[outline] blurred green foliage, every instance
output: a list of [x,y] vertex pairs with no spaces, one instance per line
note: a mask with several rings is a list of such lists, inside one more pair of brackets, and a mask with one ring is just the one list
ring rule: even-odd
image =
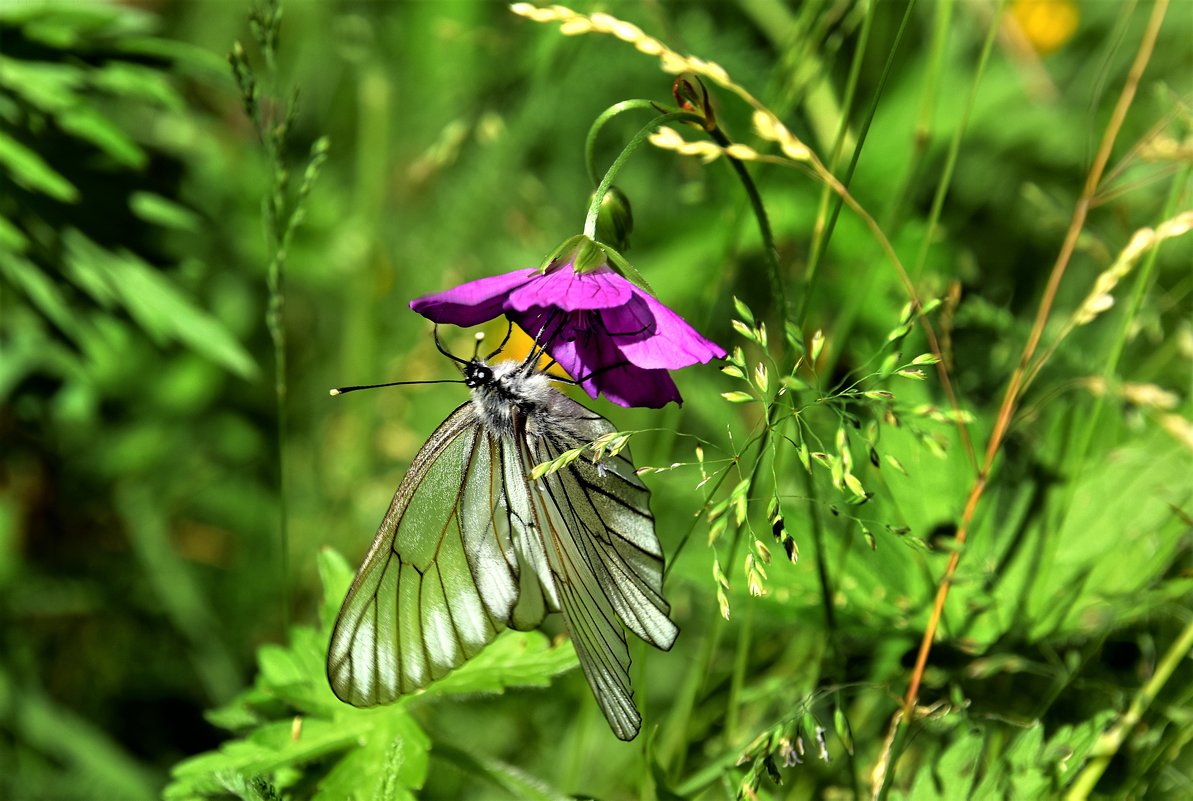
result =
[[[907,295],[870,230],[846,207],[807,287],[811,243],[832,197],[803,173],[753,163],[793,303],[809,310],[793,340],[826,334],[816,374],[800,373],[809,449],[840,458],[842,440],[869,501],[853,506],[820,463],[807,475],[786,439],[764,454],[741,447],[766,419],[762,403],[726,403],[743,382],[701,367],[677,375],[686,404],[657,413],[585,401],[630,432],[637,464],[668,468],[649,476],[680,638],[671,653],[633,650],[644,733],[629,746],[610,735],[559,632],[509,635],[423,695],[368,713],[338,705],[321,679],[328,622],[413,452],[462,395],[459,387],[413,387],[330,400],[329,386],[451,375],[408,299],[483,275],[531,265],[581,227],[591,191],[582,159],[587,126],[608,105],[635,96],[669,103],[672,75],[613,37],[568,37],[490,2],[286,4],[274,71],[267,70],[248,30],[248,6],[223,2],[108,4],[17,2],[0,6],[0,798],[301,798],[734,798],[742,788],[773,798],[867,797],[975,476],[934,371],[923,382],[891,375],[869,386],[897,394],[897,426],[874,405],[832,400],[840,382],[871,374],[897,349],[904,365],[930,345],[899,318]],[[969,535],[920,692],[924,713],[893,763],[890,798],[1043,797],[1061,793],[1152,678],[1190,620],[1191,237],[1169,240],[1115,290],[1116,306],[1063,342],[1027,393]],[[849,186],[910,269],[921,297],[946,299],[932,317],[976,447],[986,443],[1095,153],[1147,24],[1151,3],[1061,2],[1078,21],[1051,54],[1034,50],[1027,3],[916,3],[900,2],[577,2],[618,15],[685,52],[718,62],[778,114],[840,177],[862,144]],[[618,182],[635,210],[630,257],[662,299],[723,345],[742,346],[747,378],[765,352],[733,329],[734,295],[784,348],[757,228],[733,171],[643,147]],[[1193,5],[1172,4],[1044,331],[1048,342],[1135,233],[1189,208]],[[299,175],[320,136],[332,146],[286,254],[287,422],[279,444],[267,310],[270,249],[261,213],[276,176],[244,111],[225,56],[239,39],[268,97],[299,101],[281,160]],[[1106,796],[1186,797],[1192,789],[1193,673],[1186,659],[1158,686],[1097,787]],[[792,565],[774,540],[762,597],[750,596],[743,558],[778,513],[802,558]],[[709,547],[707,507],[727,499],[760,458],[765,481],[739,496],[744,513]],[[735,140],[757,146],[745,104],[710,86],[720,122]],[[606,165],[645,118],[607,127],[597,157]],[[998,38],[980,81],[974,78],[983,44],[998,19],[1021,23]],[[709,469],[733,468],[718,495],[701,482],[694,437]],[[463,352],[471,332],[444,332]],[[817,760],[819,726],[832,761]],[[285,502],[287,550],[277,534]]]

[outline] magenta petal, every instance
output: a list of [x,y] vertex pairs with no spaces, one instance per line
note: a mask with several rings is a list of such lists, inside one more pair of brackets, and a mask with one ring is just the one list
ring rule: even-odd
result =
[[644,369],[677,369],[697,363],[706,363],[712,359],[725,357],[726,353],[720,346],[704,337],[672,310],[645,292],[635,288],[633,299],[622,308],[606,310],[600,313],[604,333],[610,336],[626,360]]
[[[612,402],[629,407],[659,408],[670,402],[683,403],[680,393],[667,371],[662,369],[645,369],[626,360],[614,341],[596,325],[595,313],[577,312],[569,315],[544,333],[549,343],[547,351],[580,385],[593,398],[603,394]],[[512,313],[516,323],[526,330],[541,330],[549,314],[540,308],[525,314]]]
[[673,401],[678,405],[682,405],[682,398],[677,387],[667,370],[646,370],[634,367],[611,370],[608,374],[583,383],[583,388],[594,398],[598,391],[613,403],[626,407],[660,408]]
[[562,265],[532,279],[513,291],[509,297],[509,308],[523,312],[535,307],[557,308],[567,312],[590,309],[604,309],[623,305],[631,299],[633,287],[626,279],[604,266],[588,273],[576,274],[570,263]]
[[472,281],[445,291],[417,298],[410,302],[411,309],[437,323],[471,326],[485,322],[501,315],[506,309],[506,303],[510,293],[526,283],[537,272],[533,267]]

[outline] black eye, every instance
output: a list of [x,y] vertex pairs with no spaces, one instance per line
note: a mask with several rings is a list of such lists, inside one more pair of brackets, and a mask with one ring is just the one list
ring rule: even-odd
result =
[[488,383],[492,380],[492,371],[484,365],[473,363],[466,368],[465,383],[471,388],[478,387]]

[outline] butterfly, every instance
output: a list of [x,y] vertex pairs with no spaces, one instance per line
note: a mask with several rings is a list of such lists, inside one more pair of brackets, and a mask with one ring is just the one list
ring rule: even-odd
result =
[[548,612],[560,612],[590,687],[614,734],[624,741],[636,737],[642,720],[633,699],[625,628],[656,647],[668,651],[679,634],[662,591],[664,559],[649,506],[649,491],[637,475],[627,448],[597,461],[581,457],[532,481],[531,469],[616,430],[610,422],[552,387],[557,379],[537,367],[541,348],[522,361],[488,362],[501,351],[464,360],[446,351],[435,336],[438,349],[459,364],[472,397],[453,411],[421,447],[399,487],[342,605],[330,641],[326,673],[337,698],[360,708],[387,703],[436,681],[478,653],[504,629],[529,630],[538,627]]

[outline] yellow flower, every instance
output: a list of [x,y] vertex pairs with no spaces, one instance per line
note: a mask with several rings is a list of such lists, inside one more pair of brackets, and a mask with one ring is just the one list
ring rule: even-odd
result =
[[1071,38],[1077,29],[1080,15],[1075,0],[1015,0],[1011,9],[1012,16],[1033,48],[1042,55],[1047,55],[1057,50]]

